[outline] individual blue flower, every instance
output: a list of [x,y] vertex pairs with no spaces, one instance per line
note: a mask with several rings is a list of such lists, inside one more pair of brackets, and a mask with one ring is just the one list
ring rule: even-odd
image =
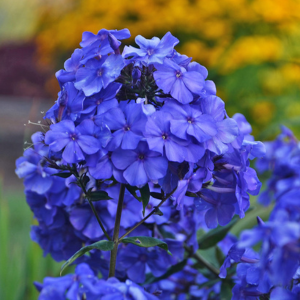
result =
[[[56,278],[47,277],[43,280],[43,284],[34,283],[39,287],[40,293],[38,300],[51,300],[56,299],[58,300],[63,299],[76,300],[82,297],[83,294],[87,293],[91,293],[96,295],[98,291],[97,284],[99,279],[95,275],[88,265],[84,263],[77,265],[75,270],[75,274],[69,274],[62,277]],[[55,295],[55,298],[52,297]]]
[[193,168],[191,165],[190,170],[190,172],[189,172],[185,175],[183,179],[178,182],[178,186],[174,194],[173,194],[171,199],[174,200],[178,208],[181,208],[183,200],[187,191],[194,193],[198,192],[201,190],[203,182],[209,181],[211,178],[211,174],[204,168],[199,168],[194,172],[193,173]]
[[180,41],[169,32],[164,35],[164,36],[161,40],[155,36],[151,39],[146,39],[140,35],[136,36],[135,41],[138,46],[140,46],[140,49],[137,49],[131,46],[125,46],[122,54],[125,58],[130,57],[136,61],[141,61],[145,66],[156,63],[161,64],[163,63],[165,57],[172,53],[174,46],[178,44]]
[[246,263],[255,264],[259,262],[258,255],[252,251],[248,250],[249,249],[239,248],[236,242],[230,249],[228,252],[226,257],[220,269],[220,272],[219,277],[222,278],[226,278],[227,274],[227,273],[226,269],[230,267],[233,263],[243,262]]
[[235,208],[234,205],[237,201],[234,193],[220,193],[222,192],[216,193],[205,189],[201,191],[201,198],[195,198],[195,205],[198,210],[206,210],[205,219],[206,224],[208,228],[216,228],[219,222],[220,226],[224,226],[230,222],[235,212]]
[[90,154],[86,154],[85,156],[86,166],[93,167],[95,167],[98,162],[100,158],[107,154],[107,150],[104,149],[107,145],[110,140],[112,135],[110,130],[106,124],[98,122],[98,126],[94,124],[90,124],[92,125],[87,127],[82,128],[81,133],[83,135],[91,135],[98,140],[100,147],[100,148],[96,153]]
[[[56,124],[52,124],[49,131],[45,134],[45,143],[49,145],[50,149],[55,152],[63,151],[62,156],[64,160],[68,163],[75,163],[81,161],[85,159],[85,154],[93,154],[97,152],[100,148],[99,142],[96,138],[92,136],[94,123],[90,120],[86,120],[82,122],[76,128],[74,122],[70,120],[64,120]],[[82,131],[86,132],[90,132],[90,135],[82,134]]]
[[215,181],[214,186],[231,188],[235,190],[235,194],[237,198],[237,209],[239,214],[242,219],[245,215],[245,211],[250,207],[249,197],[248,193],[252,195],[256,195],[260,192],[261,184],[256,174],[255,170],[249,167],[249,162],[248,158],[250,154],[250,150],[244,149],[234,149],[231,151],[226,153],[217,159],[216,163],[220,171],[214,171],[214,177]]
[[72,82],[67,82],[62,88],[58,95],[58,99],[51,109],[47,111],[44,118],[47,118],[56,121],[56,120],[61,121],[59,120],[69,119],[75,122],[79,117],[83,109],[83,102],[85,98],[83,92],[77,90]]
[[99,93],[93,95],[89,97],[86,97],[83,103],[83,114],[99,115],[107,111],[107,108],[111,109],[110,108],[118,106],[118,102],[117,101],[116,96],[122,86],[120,83],[111,82],[106,88],[102,88]]
[[75,75],[77,71],[81,65],[81,62],[80,62],[82,58],[84,53],[83,53],[82,49],[75,49],[75,50],[71,56],[71,58],[67,59],[64,64],[65,71],[64,69],[60,70],[55,74],[57,78],[61,88],[62,88],[65,83],[69,82],[73,82],[75,79]]
[[124,105],[124,101],[120,108],[112,108],[111,110],[107,111],[103,119],[100,118],[95,120],[96,124],[101,120],[112,130],[115,130],[106,148],[107,150],[112,151],[120,147],[123,149],[135,149],[143,137],[143,133],[147,119],[145,115],[142,110],[142,105],[137,103],[131,103]]
[[76,88],[83,91],[86,96],[90,96],[99,92],[100,92],[101,88],[105,88],[119,76],[122,69],[124,65],[123,59],[121,55],[111,55],[109,56],[104,56],[99,59],[91,59],[87,61],[84,67],[79,69],[76,74],[76,78],[75,85]]
[[170,122],[171,128],[171,132],[178,137],[182,139],[186,139],[190,136],[195,137],[197,141],[201,143],[205,141],[210,139],[217,134],[217,128],[216,123],[212,116],[207,114],[203,114],[199,109],[194,108],[189,105],[179,105],[174,101],[168,101],[164,106],[163,110],[170,112],[174,118]]
[[149,118],[146,125],[144,134],[147,140],[150,149],[160,152],[163,156],[164,152],[169,161],[182,162],[186,159],[186,150],[188,143],[185,141],[178,138],[170,132],[170,122],[173,118],[169,113],[161,111],[157,111]]
[[238,148],[247,149],[248,152],[249,150],[249,158],[252,159],[256,158],[260,158],[264,156],[266,151],[265,149],[265,145],[261,142],[259,141],[255,141],[253,136],[249,134],[253,131],[251,126],[243,115],[239,113],[236,113],[232,118],[237,122],[239,129],[239,134],[232,144],[234,148],[240,149]]
[[159,152],[149,150],[149,148],[146,142],[140,142],[135,150],[125,150],[119,149],[113,152],[112,157],[112,161],[117,169],[124,170],[123,175],[129,184],[133,186],[141,186],[145,184],[150,181],[156,181],[161,178],[165,175],[168,167],[168,163],[166,158],[161,156]]
[[158,277],[164,274],[169,266],[168,262],[165,261],[159,253],[157,249],[149,250],[146,248],[138,247],[129,243],[126,247],[120,249],[118,254],[117,261],[118,268],[125,269],[129,279],[130,279],[137,283],[144,283],[146,276],[145,278],[146,271],[151,270],[151,272],[154,276]]
[[157,71],[153,73],[154,78],[158,87],[163,90],[163,92],[167,94],[169,93],[177,100],[181,103],[185,104],[189,103],[193,101],[193,94],[200,94],[204,86],[204,79],[201,73],[193,71],[189,71],[170,60],[169,59],[165,59],[163,64],[154,64]]
[[108,152],[108,153],[101,157],[95,166],[89,168],[89,171],[92,176],[96,179],[108,179],[112,177],[113,176],[118,182],[123,183],[127,183],[123,176],[123,171],[120,170],[116,168],[112,162],[111,158],[112,152]]
[[219,155],[228,152],[228,144],[232,143],[235,140],[239,133],[239,129],[236,121],[231,118],[224,119],[225,115],[225,105],[223,101],[219,97],[215,96],[209,96],[201,101],[201,105],[202,111],[205,114],[211,115],[214,119],[216,123],[217,130],[217,134],[212,137],[212,139],[205,141],[206,148],[211,151]]
[[25,191],[30,191],[35,192],[42,195],[48,191],[51,187],[53,183],[53,179],[52,174],[57,172],[53,169],[47,167],[45,162],[44,157],[48,155],[48,149],[44,149],[36,150],[32,148],[29,148],[24,151],[23,157],[18,158],[16,162],[16,173],[19,178],[24,178]]
[[116,30],[111,30],[101,29],[96,35],[91,32],[84,32],[82,35],[82,40],[79,44],[83,47],[84,57],[80,63],[85,63],[89,60],[95,57],[101,57],[102,55],[106,55],[116,51],[111,46],[109,38],[112,35],[117,41],[118,47],[122,43],[117,40],[126,39],[130,37],[130,33],[128,29]]

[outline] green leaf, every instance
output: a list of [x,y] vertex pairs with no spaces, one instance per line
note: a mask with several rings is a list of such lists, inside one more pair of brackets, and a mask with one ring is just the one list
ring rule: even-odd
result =
[[217,278],[215,279],[211,279],[213,280],[206,281],[203,283],[199,285],[198,284],[198,289],[211,287],[217,283],[217,282],[221,281],[221,278]]
[[146,280],[144,284],[151,284],[167,278],[172,275],[182,270],[185,266],[187,262],[187,259],[184,259],[184,260],[174,265],[173,265],[169,268],[168,269],[166,273],[159,277],[155,277],[152,273],[148,273],[146,276]]
[[199,196],[197,194],[187,191],[185,195],[189,197],[195,197],[199,198]]
[[145,248],[158,246],[159,247],[167,251],[168,253],[168,254],[172,255],[170,251],[168,249],[168,244],[156,238],[144,236],[137,236],[135,237],[131,237],[123,238],[121,241],[121,242],[126,243],[130,243],[136,245],[140,247],[145,247]]
[[220,267],[223,264],[225,257],[221,249],[217,246],[216,245],[215,250],[216,258],[219,264]]
[[87,173],[85,173],[81,175],[81,178],[80,178],[84,186],[88,185],[87,184],[90,180],[90,178],[85,174]]
[[216,228],[209,231],[198,239],[199,247],[199,249],[206,249],[214,246],[225,237],[228,232],[232,227],[239,219],[239,217],[238,216],[234,216],[231,221],[227,225],[223,226],[219,226]]
[[80,257],[90,250],[96,249],[104,251],[110,251],[112,250],[114,246],[114,241],[102,240],[93,244],[86,246],[82,248],[78,251],[62,265],[60,273],[61,276],[63,271],[68,265],[69,265],[73,262],[79,257]]
[[108,193],[104,191],[97,191],[95,192],[89,192],[87,196],[91,201],[92,201],[109,200],[113,198],[109,197]]
[[[143,217],[145,213],[145,209],[149,202],[150,196],[150,190],[148,184],[147,184],[142,187],[143,188],[138,188],[133,186],[127,185],[126,187],[129,192],[139,201],[142,202],[143,206]],[[139,191],[140,192],[140,196],[135,192]]]
[[74,174],[70,172],[67,173],[65,172],[62,172],[58,173],[52,174],[52,176],[57,176],[63,178],[67,178],[71,176],[72,175]]
[[162,216],[163,214],[163,213],[159,208],[155,208],[154,216],[155,215],[157,215]]
[[220,300],[227,300],[232,298],[232,289],[234,285],[234,283],[230,280],[222,280],[220,295]]
[[150,195],[154,198],[162,200],[164,196],[162,193],[152,192],[150,192]]

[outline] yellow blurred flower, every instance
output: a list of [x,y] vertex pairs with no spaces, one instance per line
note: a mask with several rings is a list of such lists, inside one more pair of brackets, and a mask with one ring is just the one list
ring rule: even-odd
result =
[[227,73],[232,71],[238,68],[248,64],[259,64],[265,61],[275,61],[279,59],[282,52],[282,47],[280,42],[278,38],[270,36],[253,36],[249,37],[243,37],[237,40],[228,51],[224,59],[224,63],[221,68],[221,73]]
[[267,101],[261,101],[257,103],[256,103],[252,109],[251,108],[251,113],[252,117],[257,123],[261,124],[265,124],[269,122],[270,122],[273,117],[275,109],[275,108],[274,104]]
[[[192,0],[151,0],[134,0],[128,1],[112,0],[108,1],[100,0],[54,0],[43,4],[40,8],[40,17],[36,39],[38,47],[38,52],[41,62],[61,66],[63,59],[69,57],[72,51],[79,46],[82,31],[90,31],[96,34],[101,28],[112,29],[128,28],[133,36],[126,43],[134,44],[134,37],[139,34],[147,38],[155,36],[162,37],[167,31],[171,31],[181,41],[176,48],[179,52],[187,55],[207,67],[210,73],[209,78],[216,81],[218,89],[222,90],[221,95],[228,100],[228,109],[230,113],[241,112],[246,114],[255,129],[268,124],[273,118],[275,112],[281,110],[282,106],[277,98],[284,94],[300,93],[300,0]],[[291,110],[287,109],[282,115],[286,120]],[[300,114],[296,108],[294,114]],[[249,109],[249,102],[254,107]]]

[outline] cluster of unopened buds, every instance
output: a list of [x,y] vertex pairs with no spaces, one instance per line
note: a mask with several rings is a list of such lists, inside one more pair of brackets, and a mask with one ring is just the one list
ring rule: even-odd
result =
[[[242,114],[236,114],[231,118],[227,115],[224,102],[217,96],[215,84],[207,79],[208,73],[205,67],[178,53],[174,48],[180,41],[169,32],[161,39],[155,37],[149,40],[137,35],[135,40],[139,48],[126,46],[120,51],[121,41],[131,36],[128,30],[101,30],[96,34],[84,32],[80,46],[65,63],[64,69],[55,73],[61,88],[56,102],[46,114],[47,124],[42,125],[43,131],[35,133],[32,137],[33,147],[25,150],[23,157],[18,159],[16,172],[24,181],[26,198],[39,224],[32,227],[31,236],[44,250],[45,255],[50,253],[56,261],[67,260],[62,269],[73,263],[77,264],[75,275],[70,274],[56,279],[46,278],[42,284],[35,283],[40,292],[40,300],[61,299],[138,299],[219,299],[221,286],[217,268],[200,256],[197,250],[214,237],[219,248],[226,256],[228,248],[223,236],[217,239],[217,225],[230,227],[239,217],[243,218],[250,205],[249,194],[258,195],[261,185],[254,169],[250,167],[250,160],[265,155],[264,143],[254,141],[251,127]],[[197,272],[197,264],[206,267],[205,272]],[[204,233],[199,242],[199,229]],[[212,277],[216,282],[210,285]]]

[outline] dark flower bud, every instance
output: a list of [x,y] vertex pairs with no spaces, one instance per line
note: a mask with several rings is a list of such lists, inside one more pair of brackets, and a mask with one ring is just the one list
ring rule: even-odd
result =
[[117,40],[115,36],[110,33],[109,32],[108,37],[109,43],[112,49],[114,50],[115,54],[120,54],[119,46],[120,44],[118,40]]
[[133,85],[134,84],[136,84],[138,80],[139,80],[141,76],[141,72],[138,68],[134,68],[132,72]]
[[257,217],[257,221],[258,225],[264,225],[265,223],[258,215]]

